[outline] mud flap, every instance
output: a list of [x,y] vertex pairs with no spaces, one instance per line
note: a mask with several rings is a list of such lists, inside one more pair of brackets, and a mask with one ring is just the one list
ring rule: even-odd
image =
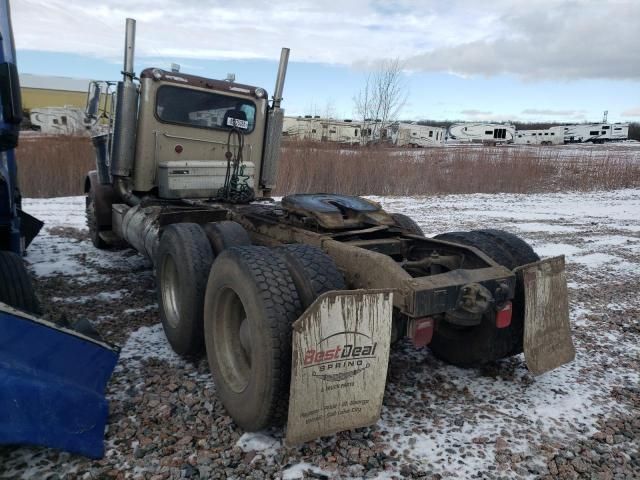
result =
[[386,380],[390,344],[393,301],[391,292],[384,290],[329,291],[318,298],[293,325],[292,370],[286,440],[286,444],[291,446],[326,435],[350,429],[371,425],[379,419]]
[[524,353],[528,369],[536,376],[572,361],[575,357],[575,350],[571,336],[569,318],[568,297],[564,255],[547,259],[520,267],[515,270],[516,274],[522,276],[525,294]]

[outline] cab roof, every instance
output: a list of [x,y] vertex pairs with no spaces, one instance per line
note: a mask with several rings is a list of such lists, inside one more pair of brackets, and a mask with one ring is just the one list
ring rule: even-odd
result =
[[[146,78],[150,78],[154,79],[160,75],[157,79],[165,82],[172,83],[177,85],[190,86],[218,91],[228,91],[233,93],[249,95],[258,98],[256,91],[259,87],[221,80],[213,79],[177,72],[168,71],[157,68],[147,68],[142,71],[140,75],[141,79]],[[264,96],[259,98],[268,98],[266,91]]]

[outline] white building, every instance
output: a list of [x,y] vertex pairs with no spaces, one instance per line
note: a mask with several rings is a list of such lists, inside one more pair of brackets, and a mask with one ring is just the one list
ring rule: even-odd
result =
[[515,134],[515,129],[514,125],[504,124],[476,123],[457,123],[452,125],[448,128],[447,135],[447,139],[458,142],[471,142],[492,144],[503,143],[513,143]]

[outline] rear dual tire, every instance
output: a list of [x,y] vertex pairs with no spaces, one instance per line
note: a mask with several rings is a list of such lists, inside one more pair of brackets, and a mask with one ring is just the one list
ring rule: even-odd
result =
[[211,269],[205,297],[205,316],[204,327],[207,356],[219,398],[235,422],[245,430],[252,431],[284,424],[287,418],[291,368],[292,325],[315,298],[326,291],[344,288],[344,280],[331,259],[319,249],[306,245],[287,245],[274,250],[264,247],[235,247],[224,251],[218,256]]
[[392,213],[391,216],[395,222],[398,227],[410,234],[416,235],[424,237],[424,233],[419,225],[410,217],[406,215],[398,213]]
[[223,221],[201,225],[193,223],[177,223],[164,228],[156,257],[158,299],[163,329],[173,350],[181,356],[196,358],[202,355],[205,349],[203,320],[204,312],[204,296],[211,266],[216,256],[231,246],[251,245],[250,236],[241,225],[232,221]]

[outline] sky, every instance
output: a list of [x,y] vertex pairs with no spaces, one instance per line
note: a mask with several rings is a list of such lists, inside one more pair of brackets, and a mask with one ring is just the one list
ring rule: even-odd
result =
[[338,118],[356,118],[353,100],[371,73],[385,60],[398,58],[403,66],[402,82],[408,97],[399,117],[408,120],[528,121],[599,122],[605,109],[611,122],[640,121],[640,0],[577,1],[497,0],[482,2],[471,0],[350,0],[332,1],[284,0],[235,2],[211,0],[11,0],[19,70],[24,73],[98,79],[119,79],[122,66],[125,18],[137,19],[135,71],[151,66],[168,69],[172,63],[180,63],[182,72],[218,79],[235,72],[237,81],[273,90],[281,46],[291,48],[283,105],[288,115],[328,115]]

